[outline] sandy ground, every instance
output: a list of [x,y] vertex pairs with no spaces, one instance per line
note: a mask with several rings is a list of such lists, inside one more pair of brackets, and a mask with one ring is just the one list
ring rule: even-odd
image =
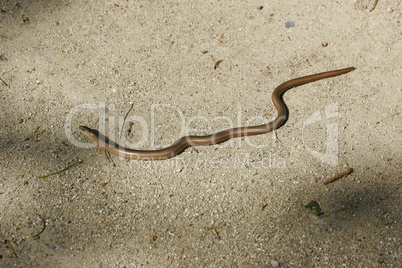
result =
[[[150,266],[378,267],[396,267],[401,260],[401,69],[401,2],[396,0],[380,1],[374,11],[368,12],[374,1],[264,1],[5,1],[0,2],[0,210],[0,267],[125,267]],[[128,161],[114,157],[115,168],[98,147],[84,148],[89,143],[77,126],[85,125],[98,129],[117,140],[122,119],[133,103],[133,108],[128,115],[120,142],[131,147],[154,149],[166,146],[185,134],[206,134],[234,126],[260,124],[275,119],[276,111],[271,102],[271,93],[277,85],[292,78],[352,66],[358,68],[352,72],[291,89],[284,97],[290,112],[289,121],[276,132],[281,143],[271,134],[235,139],[218,145],[189,148],[175,158],[159,161]],[[323,214],[317,216],[304,206],[312,200],[317,201]],[[346,171],[349,166],[354,172],[326,186],[324,181]],[[63,169],[78,160],[83,162],[57,175],[37,178]],[[44,227],[40,216],[46,221],[46,228],[39,236],[33,237]],[[215,70],[213,63],[223,60]]]

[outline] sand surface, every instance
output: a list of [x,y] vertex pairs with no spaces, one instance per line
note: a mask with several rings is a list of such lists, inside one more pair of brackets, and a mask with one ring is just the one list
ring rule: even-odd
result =
[[[0,216],[0,267],[158,267],[173,266],[354,267],[397,267],[401,260],[401,84],[401,1],[380,0],[375,10],[369,12],[374,0],[322,1],[94,1],[6,1],[0,1]],[[277,131],[278,140],[273,133],[236,139],[218,145],[191,147],[172,159],[157,161],[129,161],[112,156],[115,167],[100,149],[93,147],[77,126],[84,125],[98,129],[123,145],[143,149],[158,149],[170,144],[183,135],[203,135],[232,127],[267,123],[275,118],[276,111],[271,101],[272,91],[282,82],[302,76],[352,66],[358,68],[352,72],[294,88],[283,95],[291,114],[287,124]],[[323,213],[318,217],[304,206],[314,199]],[[326,186],[323,182],[346,171],[350,167],[354,172]],[[57,175],[38,178],[64,169],[77,161],[82,162]],[[132,105],[125,121],[122,138],[118,136],[123,118]],[[43,219],[47,227],[37,236],[43,227]],[[217,60],[223,61],[214,69]]]

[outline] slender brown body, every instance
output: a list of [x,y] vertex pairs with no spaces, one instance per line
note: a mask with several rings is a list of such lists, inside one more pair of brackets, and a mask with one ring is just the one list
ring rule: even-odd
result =
[[293,79],[283,83],[276,88],[272,94],[272,100],[278,112],[277,118],[269,123],[255,126],[242,127],[238,127],[221,131],[213,134],[202,136],[184,136],[171,145],[163,149],[157,150],[136,150],[123,147],[110,140],[96,130],[84,126],[80,126],[80,129],[92,140],[100,147],[113,154],[128,158],[140,160],[156,160],[169,158],[178,154],[188,147],[198,145],[208,145],[215,144],[226,141],[232,138],[244,136],[254,135],[267,133],[277,129],[285,123],[288,117],[286,106],[282,98],[282,94],[289,89],[300,85],[316,81],[322,79],[348,73],[356,68],[353,67],[343,69],[320,73]]

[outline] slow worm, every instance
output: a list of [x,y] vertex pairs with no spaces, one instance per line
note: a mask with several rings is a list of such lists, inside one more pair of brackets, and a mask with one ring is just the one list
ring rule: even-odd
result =
[[287,107],[282,98],[282,94],[289,89],[297,86],[330,77],[332,77],[347,73],[355,69],[354,67],[325,72],[293,79],[283,83],[276,88],[272,94],[272,100],[278,112],[276,119],[268,123],[254,126],[238,127],[221,131],[213,134],[202,136],[184,136],[171,145],[163,149],[155,150],[136,150],[123,147],[112,141],[94,129],[89,128],[85,126],[80,126],[80,128],[88,138],[96,143],[99,147],[104,149],[113,154],[131,159],[142,160],[157,160],[170,158],[180,153],[185,149],[191,146],[200,145],[209,145],[223,142],[233,138],[267,133],[277,129],[284,125],[288,117]]

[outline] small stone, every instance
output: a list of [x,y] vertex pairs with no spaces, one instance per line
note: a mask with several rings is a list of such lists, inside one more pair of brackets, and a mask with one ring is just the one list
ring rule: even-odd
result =
[[258,6],[257,8],[258,10],[262,10],[263,8],[263,6]]
[[279,267],[279,262],[274,260],[272,261],[271,262],[272,267]]
[[292,21],[287,21],[285,24],[285,28],[288,28],[295,27],[295,23]]

